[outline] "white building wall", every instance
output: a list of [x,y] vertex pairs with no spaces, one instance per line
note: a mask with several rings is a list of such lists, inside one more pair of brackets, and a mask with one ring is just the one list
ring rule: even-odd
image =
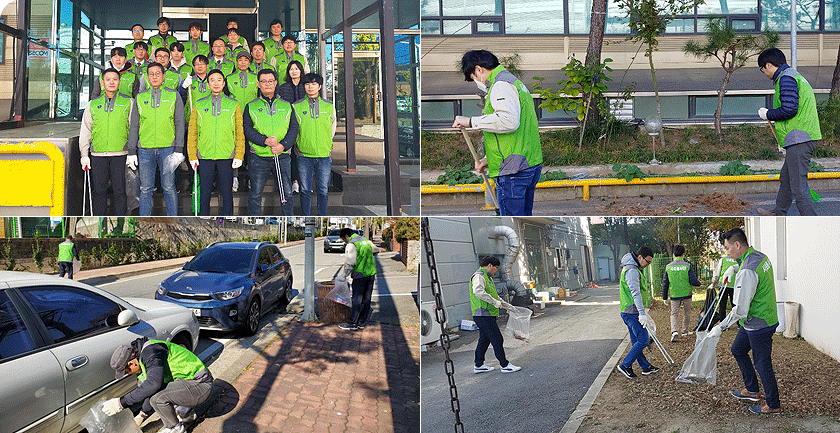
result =
[[[477,267],[477,260],[474,250],[471,228],[467,218],[454,218],[436,217],[429,219],[429,224],[441,288],[443,301],[447,314],[447,327],[456,327],[460,322],[461,318],[471,318],[468,290],[469,278]],[[434,301],[431,289],[430,276],[424,250],[421,259],[421,303]]]

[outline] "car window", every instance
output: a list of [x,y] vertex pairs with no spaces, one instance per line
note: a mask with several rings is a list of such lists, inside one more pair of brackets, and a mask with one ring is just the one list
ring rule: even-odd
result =
[[275,245],[271,245],[266,248],[268,249],[271,256],[271,261],[272,263],[276,263],[282,260],[283,256],[278,247],[274,246]]
[[0,291],[0,360],[21,354],[35,349],[36,346],[33,340],[21,318],[8,296],[4,291]]
[[259,265],[265,265],[270,266],[275,263],[279,261],[282,257],[277,247],[273,245],[268,245],[261,248],[259,254]]
[[328,234],[328,236],[340,236],[340,230],[330,230]]
[[218,247],[202,250],[184,269],[201,272],[234,273],[246,273],[251,272],[252,261],[254,250],[252,249]]
[[121,310],[120,306],[114,302],[96,293],[79,288],[62,286],[47,286],[21,289],[21,292],[45,324],[49,333],[56,343],[79,337],[117,324],[117,317]]

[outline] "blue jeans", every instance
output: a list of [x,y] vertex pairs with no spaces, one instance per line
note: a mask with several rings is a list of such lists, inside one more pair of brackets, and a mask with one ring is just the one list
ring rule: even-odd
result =
[[313,173],[314,179],[315,193],[317,196],[317,216],[327,216],[328,194],[328,186],[330,181],[331,169],[331,157],[313,158],[302,156],[298,156],[299,181],[300,193],[300,202],[302,215],[307,216],[311,215],[311,193],[313,189]]
[[165,173],[163,169],[163,164],[166,157],[174,153],[174,147],[169,147],[153,149],[146,149],[137,147],[138,167],[140,182],[139,214],[142,216],[147,216],[151,215],[153,203],[153,193],[155,185],[155,179],[156,171],[160,168],[161,176],[161,184],[164,195],[167,216],[177,216],[177,198],[175,186],[175,177],[174,172],[169,173]]
[[497,316],[473,316],[473,319],[479,329],[479,337],[475,353],[475,366],[479,367],[483,365],[487,348],[492,343],[495,355],[499,362],[501,367],[506,367],[509,363],[506,358],[503,343],[504,339],[500,331],[496,320]]
[[632,367],[633,361],[638,361],[640,367],[644,370],[650,369],[651,365],[643,354],[643,349],[649,344],[649,336],[647,330],[643,328],[639,320],[639,315],[635,314],[621,313],[621,316],[628,329],[632,345],[631,349],[622,362],[623,367]]
[[[761,333],[749,333],[740,327],[731,347],[731,352],[739,366],[746,388],[749,392],[758,393],[759,389],[758,379],[756,375],[756,369],[764,387],[766,402],[770,409],[776,409],[780,407],[778,386],[772,364],[772,339],[775,328]],[[753,360],[751,361],[749,355],[751,349],[753,353]]]
[[[249,215],[254,216],[262,215],[262,196],[265,186],[269,181],[273,182],[277,182],[277,175],[274,157],[263,157],[255,154],[251,154],[249,171],[250,181],[250,188],[248,202],[248,209]],[[291,166],[291,159],[289,154],[279,154],[278,157],[280,166],[282,190],[278,184],[278,190],[282,191],[281,200],[285,199],[287,201],[281,204],[282,216],[292,216],[294,204],[292,195]]]
[[525,170],[509,175],[495,177],[497,198],[499,203],[500,213],[501,216],[532,216],[535,188],[540,178],[541,170],[541,163]]

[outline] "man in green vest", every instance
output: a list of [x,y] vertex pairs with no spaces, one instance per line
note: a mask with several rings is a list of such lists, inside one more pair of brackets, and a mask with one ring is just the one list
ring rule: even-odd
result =
[[304,67],[304,73],[309,73],[310,69],[305,57],[296,51],[297,47],[297,42],[294,37],[287,35],[282,38],[283,52],[274,55],[274,57],[270,58],[269,62],[274,65],[278,74],[278,79],[280,83],[284,83],[286,80],[286,73],[289,63],[293,60],[298,60]]
[[236,64],[227,57],[226,52],[227,47],[222,39],[215,39],[211,45],[211,54],[208,58],[209,66],[209,70],[219,69],[225,77],[233,72],[236,68]]
[[[670,316],[671,334],[671,342],[675,341],[680,333],[684,336],[690,335],[689,324],[692,296],[692,286],[701,286],[700,282],[697,278],[692,265],[684,260],[685,248],[681,245],[674,245],[674,260],[666,266],[662,282],[663,300],[670,299],[671,312]],[[678,327],[678,318],[681,307],[683,311],[682,327]]]
[[[768,257],[749,245],[744,231],[736,226],[723,234],[724,244],[727,254],[738,262],[740,268],[735,277],[734,302],[733,309],[726,318],[709,332],[709,337],[719,337],[722,331],[737,323],[740,325],[731,347],[731,351],[740,369],[745,386],[743,390],[733,391],[729,393],[736,398],[753,402],[759,402],[759,383],[756,371],[764,388],[766,404],[762,405],[752,405],[749,409],[752,414],[777,414],[781,412],[778,387],[772,363],[772,338],[778,323],[773,267]],[[752,350],[752,361],[748,354]]]
[[[103,72],[104,93],[91,101],[83,116],[79,139],[82,169],[91,171],[92,209],[94,215],[106,215],[106,195],[109,182],[113,188],[115,216],[127,216],[127,209],[125,183],[125,172],[128,143],[129,123],[132,104],[132,98],[117,92],[121,86],[121,78],[116,69],[110,68]],[[113,49],[124,50],[120,46]]]
[[474,117],[456,116],[453,128],[475,128],[484,131],[485,157],[475,165],[476,170],[480,172],[487,166],[489,176],[495,178],[500,214],[504,216],[517,215],[532,215],[535,188],[541,173],[543,158],[534,103],[529,91],[522,82],[500,65],[496,56],[484,49],[465,52],[461,60],[462,70],[466,80],[475,82],[480,91],[488,93],[483,115]]
[[138,78],[144,75],[150,62],[148,58],[148,45],[142,41],[134,43],[133,49],[134,57],[131,63],[131,70]]
[[[155,50],[155,61],[163,67],[165,76],[164,79],[163,87],[167,89],[178,91],[182,78],[177,71],[171,67],[170,58],[170,52],[168,48],[159,48]],[[150,87],[148,76],[146,74],[141,82],[140,91],[144,91]]]
[[644,355],[643,350],[648,344],[650,340],[649,333],[655,333],[656,329],[655,323],[646,310],[650,303],[651,297],[648,289],[648,285],[641,271],[653,261],[653,251],[648,247],[642,247],[635,253],[627,253],[621,260],[622,269],[620,277],[620,301],[621,317],[628,329],[632,345],[630,350],[621,363],[616,368],[629,379],[638,378],[632,368],[632,364],[637,361],[642,369],[642,374],[647,375],[657,372],[658,368],[650,364]]
[[189,76],[192,74],[192,67],[185,56],[185,47],[181,42],[176,42],[169,47],[170,55],[170,62],[169,69],[178,74],[182,82]]
[[226,30],[223,36],[219,37],[227,44],[231,42],[229,33],[230,29],[235,29],[237,34],[240,38],[239,43],[247,50],[249,50],[249,47],[247,39],[239,33],[238,23],[238,19],[235,17],[230,17],[227,22],[226,26]]
[[264,69],[268,69],[276,72],[275,67],[269,63],[266,59],[265,45],[259,41],[252,44],[251,49],[252,62],[249,69],[252,73],[257,74]]
[[708,288],[713,288],[716,281],[719,288],[723,292],[720,296],[719,306],[717,315],[713,322],[716,323],[723,320],[727,314],[727,303],[733,302],[734,286],[734,278],[739,268],[737,262],[733,259],[727,256],[724,251],[724,255],[717,262],[716,267],[713,273],[712,281]]
[[473,372],[477,374],[494,370],[494,367],[487,366],[484,362],[487,349],[492,344],[495,355],[499,362],[502,373],[507,373],[519,371],[521,367],[514,365],[507,360],[503,346],[504,339],[496,322],[501,308],[508,310],[515,309],[512,305],[501,299],[498,294],[492,277],[497,273],[500,265],[499,259],[491,256],[480,257],[480,268],[471,276],[469,284],[469,297],[473,320],[479,328],[479,338],[476,346]]
[[345,282],[348,276],[352,277],[351,289],[352,293],[352,303],[349,322],[338,325],[343,330],[363,330],[371,312],[370,306],[376,273],[376,265],[374,255],[378,251],[371,241],[359,235],[353,229],[343,228],[340,232],[340,238],[346,242],[344,268],[338,272],[337,279]]
[[202,24],[198,21],[192,21],[189,26],[189,30],[190,40],[184,44],[185,49],[184,51],[184,55],[187,61],[187,64],[192,65],[194,57],[201,54],[206,56],[210,54],[210,47],[208,43],[201,41],[202,31]]
[[137,43],[142,42],[145,46],[145,42],[143,42],[144,34],[144,29],[142,25],[138,24],[134,24],[131,28],[132,37],[134,41],[130,44],[126,45],[125,48],[127,52],[127,57],[129,61],[133,61],[135,57],[134,49]]
[[[120,80],[118,92],[130,98],[135,97],[139,90],[139,81],[131,69],[131,64],[127,62],[126,51],[123,47],[115,47],[111,49],[111,59],[105,70],[112,68],[118,72],[120,76]],[[96,99],[101,95],[103,82],[104,70],[95,82],[91,93],[90,100]]]
[[171,156],[181,162],[185,161],[183,155],[185,131],[183,100],[177,91],[163,87],[164,79],[164,67],[158,63],[151,63],[148,68],[147,76],[151,87],[140,93],[135,100],[130,119],[129,143],[129,153],[126,164],[132,169],[139,169],[140,187],[140,216],[151,216],[156,171],[160,169],[161,184],[163,191],[167,216],[177,216],[177,200],[174,171],[170,171],[165,167],[171,166],[166,159]]
[[313,189],[317,196],[317,211],[319,216],[326,216],[328,207],[328,189],[331,172],[331,154],[336,127],[336,113],[334,105],[330,102],[320,97],[320,91],[323,84],[323,77],[315,73],[308,73],[301,80],[304,86],[307,97],[293,104],[294,112],[299,125],[299,131],[296,143],[296,152],[300,184],[300,203],[302,215],[309,216],[311,212],[311,196]]
[[178,39],[168,33],[172,25],[168,17],[160,17],[157,21],[157,25],[160,33],[149,38],[148,43],[151,48],[151,51],[155,51],[159,48],[168,48],[172,43],[177,42]]
[[[291,184],[291,152],[293,151],[298,131],[298,124],[291,105],[275,95],[277,80],[274,70],[264,69],[259,71],[258,78],[260,96],[248,103],[243,111],[243,127],[245,136],[249,143],[250,155],[250,166],[249,170],[250,184],[248,207],[249,215],[256,216],[262,215],[262,194],[265,186],[270,179],[276,181],[279,174],[281,184],[277,185],[280,195],[282,216],[292,216],[294,205]],[[279,162],[280,173],[278,174],[274,158]]]
[[762,51],[758,58],[758,65],[762,72],[775,83],[773,109],[759,108],[759,115],[762,119],[775,122],[776,139],[785,154],[785,160],[780,175],[780,186],[777,194],[775,207],[770,211],[759,207],[759,213],[768,216],[785,216],[794,199],[800,215],[816,215],[807,178],[810,165],[810,159],[818,140],[822,138],[819,119],[813,89],[806,79],[798,72],[786,64],[785,54],[776,47]]
[[280,54],[284,51],[282,41],[283,37],[282,33],[283,29],[283,25],[281,20],[275,18],[270,23],[269,32],[270,30],[270,37],[262,41],[265,47],[266,60],[269,64],[275,56]]
[[207,400],[211,393],[213,377],[209,370],[195,354],[180,345],[168,341],[152,340],[142,336],[127,345],[120,345],[112,354],[110,365],[115,371],[116,380],[129,375],[138,374],[139,386],[124,396],[105,401],[102,410],[106,415],[113,416],[125,408],[141,406],[134,420],[139,427],[153,412],[157,412],[164,427],[159,433],[185,433],[185,424],[196,419],[194,408]]
[[73,280],[73,259],[79,260],[78,250],[73,241],[73,237],[68,234],[63,242],[59,244],[59,251],[57,261],[59,268],[59,275],[62,279],[66,273],[69,279]]

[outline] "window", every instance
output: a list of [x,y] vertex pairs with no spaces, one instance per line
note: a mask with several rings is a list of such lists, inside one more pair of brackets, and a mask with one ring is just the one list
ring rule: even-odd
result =
[[276,246],[270,245],[262,248],[259,253],[259,264],[260,266],[264,265],[271,266],[279,261],[282,257],[279,250]]
[[72,287],[48,286],[22,289],[21,292],[42,320],[55,343],[77,338],[117,324],[117,316],[121,310],[120,306],[114,302],[98,294],[86,290]]
[[505,32],[511,34],[564,34],[563,0],[544,0],[536,3],[530,0],[505,0]]
[[501,0],[442,0],[442,16],[487,16],[502,15]]
[[0,360],[12,357],[35,349],[36,346],[20,316],[5,291],[0,291]]

